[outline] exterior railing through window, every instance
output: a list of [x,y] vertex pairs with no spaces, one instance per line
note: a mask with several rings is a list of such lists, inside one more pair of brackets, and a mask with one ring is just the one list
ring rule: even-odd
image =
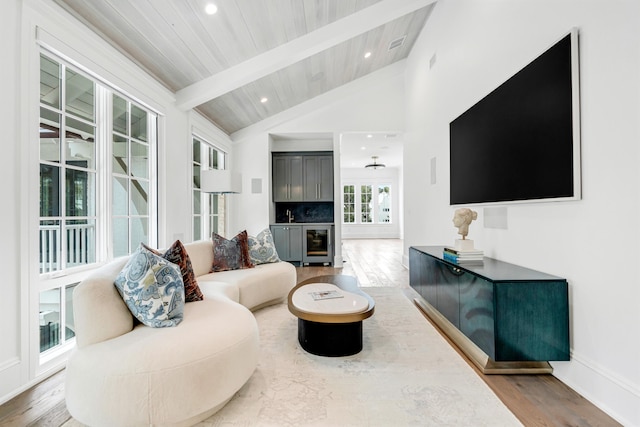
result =
[[[95,256],[94,252],[95,244],[95,224],[77,224],[67,225],[64,230],[64,239],[61,239],[62,231],[60,225],[52,224],[54,225],[41,225],[39,231],[40,274],[47,273],[60,270],[64,268],[70,268],[95,262]],[[62,249],[63,244],[65,245],[64,266],[61,262],[63,258]]]

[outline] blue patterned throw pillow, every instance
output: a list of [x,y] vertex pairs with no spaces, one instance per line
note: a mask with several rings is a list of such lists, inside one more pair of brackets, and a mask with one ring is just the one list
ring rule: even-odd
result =
[[178,266],[153,253],[141,245],[131,256],[129,260],[114,282],[116,287],[132,314],[142,323],[151,327],[172,327],[178,325],[183,319],[185,299],[184,286],[181,273]]
[[280,260],[276,250],[272,234],[268,228],[259,233],[256,237],[249,236],[248,240],[249,244],[249,251],[251,262],[256,265],[262,264],[279,262]]

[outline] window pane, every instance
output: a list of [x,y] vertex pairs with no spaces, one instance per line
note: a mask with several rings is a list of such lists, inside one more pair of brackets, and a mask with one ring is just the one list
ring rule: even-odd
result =
[[226,199],[224,195],[214,194],[210,194],[208,204],[209,202],[209,210],[210,214],[222,216],[224,212],[225,203]]
[[144,181],[135,180],[131,180],[131,202],[130,211],[131,215],[149,215],[148,204],[148,182]]
[[212,148],[210,148],[209,151],[209,165],[211,169],[220,169],[219,161],[218,156],[218,152]]
[[201,166],[194,164],[193,167],[193,187],[197,189],[200,189],[200,182]]
[[73,297],[72,299],[73,291],[78,283],[74,283],[65,287],[65,340],[69,340],[75,336],[75,323],[73,313]]
[[133,176],[143,178],[149,178],[149,157],[148,159],[149,154],[148,145],[135,142],[131,142],[131,171]]
[[112,193],[113,191],[112,209],[113,215],[128,215],[128,204],[129,200],[128,193],[128,184],[129,180],[125,178],[119,178],[115,177],[112,181]]
[[40,126],[39,130],[40,138],[40,159],[44,161],[53,162],[60,162],[61,155],[60,152],[60,115],[57,113],[45,108],[40,108]]
[[126,100],[114,94],[113,99],[113,130],[124,135],[128,135],[128,121],[127,106],[128,104]]
[[123,256],[129,254],[129,222],[128,217],[119,217],[113,219],[113,256],[116,257]]
[[372,211],[372,185],[361,185],[361,223],[370,223],[373,221],[371,213]]
[[95,127],[77,120],[71,118],[67,118],[66,125],[65,141],[66,151],[66,163],[72,165],[81,167],[95,169]]
[[90,121],[94,121],[94,85],[92,81],[81,75],[67,68],[66,73],[66,84],[65,97],[66,111],[79,117],[85,118]]
[[136,106],[132,104],[131,107],[131,135],[132,137],[144,142],[148,141],[147,120],[147,112]]
[[45,273],[59,270],[61,267],[59,263],[60,258],[61,234],[61,222],[58,220],[41,220],[39,230],[39,249],[40,273]]
[[194,216],[193,221],[193,240],[201,240],[202,238],[201,221],[201,217],[199,216]]
[[60,67],[58,63],[42,55],[40,57],[40,99],[42,103],[53,107],[60,110],[60,93],[61,89],[60,84]]
[[53,217],[60,216],[60,208],[61,204],[60,197],[60,177],[61,169],[60,167],[40,164],[40,217]]
[[95,254],[95,220],[71,220],[66,222],[66,234],[65,238],[66,252],[66,267],[69,268],[80,265],[84,265],[92,263],[96,261]]
[[40,292],[39,303],[40,346],[41,353],[60,344],[60,312],[61,308],[60,297],[60,289],[53,289]]
[[377,206],[378,210],[377,217],[377,222],[382,223],[387,223],[391,222],[391,212],[390,189],[390,185],[379,185],[378,190],[378,195]]
[[120,136],[114,135],[113,138],[112,152],[113,152],[112,170],[114,174],[121,174],[128,175],[128,139]]
[[148,218],[140,217],[132,217],[131,220],[131,241],[130,250],[133,251],[142,243],[149,244],[148,235]]
[[193,190],[193,214],[195,215],[199,215],[202,213],[201,204],[201,198],[200,196],[201,192],[197,190]]
[[200,143],[201,142],[194,138],[193,143],[193,162],[196,163],[201,163],[200,159],[201,157],[200,147]]
[[344,185],[343,188],[343,223],[355,223],[355,214],[354,216],[355,208],[355,187],[352,185]]
[[221,234],[223,233],[223,229],[220,216],[216,215],[212,215],[211,217],[210,215],[210,229],[212,233]]
[[95,213],[95,174],[84,171],[70,169],[66,169],[65,197],[66,203],[66,216],[93,216]]

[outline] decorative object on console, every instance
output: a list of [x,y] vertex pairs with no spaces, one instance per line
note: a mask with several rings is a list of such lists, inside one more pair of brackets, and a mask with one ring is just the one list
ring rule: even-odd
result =
[[[443,259],[450,262],[458,264],[473,265],[482,265],[484,257],[483,250],[458,250],[454,248],[449,247],[445,247],[443,251]],[[465,242],[469,242],[469,240],[465,240]]]
[[146,249],[159,256],[177,265],[180,269],[184,285],[185,293],[185,302],[201,301],[204,297],[198,285],[189,256],[186,250],[180,240],[176,240],[163,254],[158,251],[143,244]]
[[221,236],[216,233],[212,233],[213,249],[213,264],[210,272],[217,272],[248,268],[253,268],[254,266],[251,261],[249,253],[248,240],[248,236],[245,229],[231,239],[227,239]]
[[202,192],[218,194],[233,194],[242,192],[242,184],[241,175],[225,169],[209,169],[207,170],[202,170],[200,176],[200,188]]
[[267,227],[256,236],[248,236],[248,242],[250,259],[253,264],[257,265],[277,262],[281,261],[278,255],[271,232]]
[[372,158],[373,162],[366,165],[365,164],[365,168],[371,168],[375,170],[378,168],[383,168],[387,166],[385,164],[377,163],[378,156],[372,156]]
[[172,327],[177,325],[183,320],[184,304],[184,286],[180,269],[174,264],[148,250],[141,244],[133,254],[118,275],[114,282],[115,286],[134,317],[147,326],[154,327]]
[[[469,261],[482,261],[483,252],[475,249],[473,240],[465,239],[469,231],[469,226],[473,220],[477,220],[477,212],[467,208],[460,208],[455,210],[453,221],[454,226],[458,228],[458,232],[462,237],[462,239],[456,239],[454,248],[449,248],[451,252],[443,254],[448,261],[458,262],[462,260]],[[464,259],[460,259],[462,254]]]
[[460,234],[464,240],[468,234],[469,230],[469,226],[473,220],[477,220],[477,212],[472,210],[468,208],[460,208],[455,210],[453,221],[454,226],[458,228],[458,234]]

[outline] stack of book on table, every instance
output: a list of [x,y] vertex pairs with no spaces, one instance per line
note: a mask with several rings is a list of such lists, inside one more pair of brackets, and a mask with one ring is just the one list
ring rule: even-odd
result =
[[458,264],[473,265],[479,265],[483,264],[483,251],[478,249],[468,250],[458,250],[454,248],[450,247],[445,247],[443,253],[443,259],[450,262]]

